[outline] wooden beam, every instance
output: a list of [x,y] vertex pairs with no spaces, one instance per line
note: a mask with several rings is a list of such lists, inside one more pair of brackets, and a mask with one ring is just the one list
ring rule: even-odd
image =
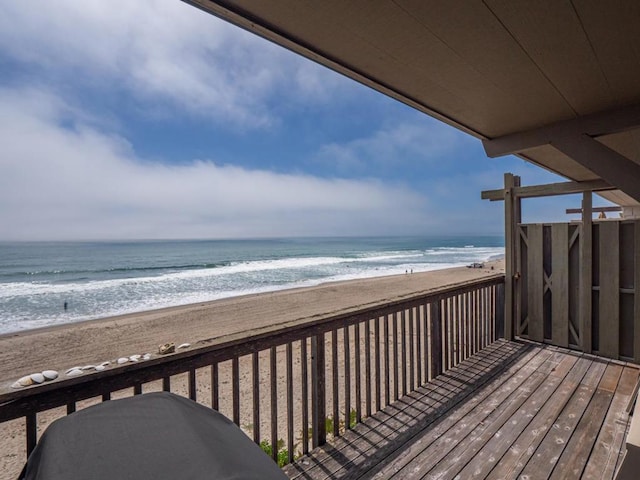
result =
[[[607,207],[593,207],[592,210],[593,213],[608,212],[620,212],[622,211],[622,207],[618,206],[609,206]],[[583,209],[579,208],[569,208],[571,209],[566,209],[566,214],[581,214]]]
[[[591,180],[593,181],[575,182],[563,182],[548,184],[519,187],[513,187],[513,194],[520,198],[528,198],[552,196],[580,193],[587,191],[599,191],[612,190],[617,189],[603,180]],[[481,192],[481,199],[496,201],[504,200],[505,196],[505,189],[499,189],[495,190],[489,190]]]
[[636,200],[640,202],[640,165],[590,137],[584,134],[578,136],[561,139],[552,143],[554,147],[566,155],[575,160],[596,174],[611,185],[615,185],[621,190]]
[[557,139],[576,136],[585,134],[591,137],[624,131],[640,126],[640,103],[620,108],[606,111],[554,123],[532,130],[507,135],[489,140],[482,140],[487,155],[492,158],[520,152],[527,149],[554,143]]

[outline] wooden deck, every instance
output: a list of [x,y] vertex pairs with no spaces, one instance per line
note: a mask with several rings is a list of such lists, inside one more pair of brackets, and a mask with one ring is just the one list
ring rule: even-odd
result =
[[371,478],[379,479],[448,478],[532,479],[579,478],[589,479],[612,478],[620,461],[629,420],[626,409],[639,375],[637,366],[546,345],[499,340],[417,391],[398,400],[329,444],[315,450],[284,469],[291,479],[348,479]]

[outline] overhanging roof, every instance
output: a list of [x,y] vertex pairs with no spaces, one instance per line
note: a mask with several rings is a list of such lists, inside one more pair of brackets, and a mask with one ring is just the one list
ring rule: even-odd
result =
[[602,179],[619,189],[601,195],[621,205],[640,205],[640,27],[640,3],[636,0],[605,1],[585,0],[538,2],[527,0],[439,0],[374,0],[364,1],[328,0],[281,0],[270,2],[251,0],[185,0],[194,5],[327,66],[483,140],[488,156],[513,153],[575,181]]

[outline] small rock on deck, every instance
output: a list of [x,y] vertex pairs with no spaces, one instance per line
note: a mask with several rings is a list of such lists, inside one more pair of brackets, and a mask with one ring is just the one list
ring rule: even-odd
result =
[[284,469],[290,479],[454,479],[488,478],[561,479],[577,478],[590,479],[613,478],[621,459],[630,418],[626,410],[639,375],[638,366],[546,345],[500,340],[412,393],[388,406],[331,443],[312,451]]

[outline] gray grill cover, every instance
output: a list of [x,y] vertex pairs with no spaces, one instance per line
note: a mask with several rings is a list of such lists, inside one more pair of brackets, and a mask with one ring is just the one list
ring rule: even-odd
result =
[[156,480],[209,479],[229,480],[233,479],[282,480],[287,478],[277,465],[232,422],[217,412],[190,400],[170,393],[163,392],[140,395],[120,400],[108,401],[82,410],[55,421],[48,427],[30,456],[23,472],[24,478],[29,480],[116,479]]

